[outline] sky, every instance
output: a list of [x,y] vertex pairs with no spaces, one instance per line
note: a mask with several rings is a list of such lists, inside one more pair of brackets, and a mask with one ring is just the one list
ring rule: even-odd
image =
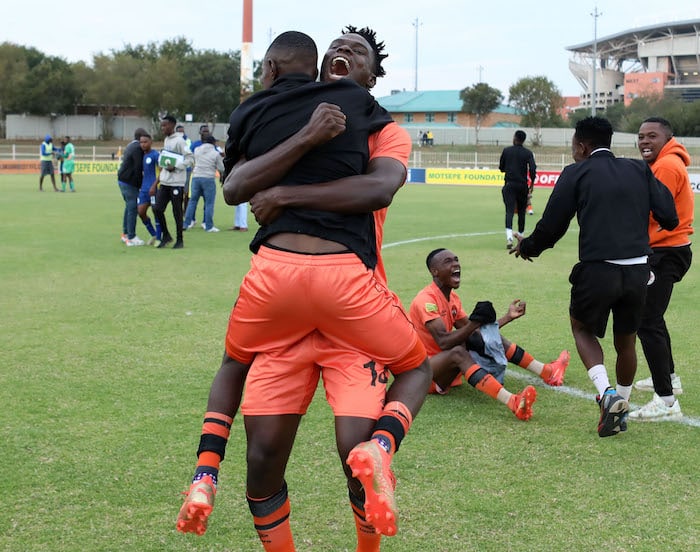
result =
[[[459,90],[482,81],[499,89],[507,99],[509,87],[522,77],[545,75],[566,95],[576,96],[582,91],[567,67],[571,54],[564,48],[633,29],[662,23],[700,19],[700,4],[686,0],[604,0],[574,3],[557,0],[501,0],[497,2],[462,0],[357,0],[350,2],[253,0],[253,51],[255,60],[261,60],[269,43],[277,34],[289,30],[303,31],[315,39],[321,57],[330,42],[340,34],[345,25],[370,26],[385,43],[389,57],[384,63],[387,74],[372,91],[376,97],[388,95],[395,90],[424,90]],[[84,61],[90,65],[93,55],[122,49],[126,44],[137,45],[184,37],[198,50],[236,51],[241,48],[243,0],[231,0],[218,2],[182,0],[140,2],[124,1],[114,3],[72,0],[59,10],[53,1],[35,0],[31,2],[13,2],[12,8],[3,11],[0,40],[36,48],[45,54],[61,57],[70,62]],[[596,9],[600,15],[596,19],[592,15]]]

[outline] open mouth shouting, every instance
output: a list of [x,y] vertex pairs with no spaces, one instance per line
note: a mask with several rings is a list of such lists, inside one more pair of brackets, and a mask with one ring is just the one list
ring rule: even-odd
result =
[[332,79],[341,79],[346,77],[349,75],[351,67],[348,59],[342,56],[336,56],[331,59],[329,67],[329,73],[328,77]]

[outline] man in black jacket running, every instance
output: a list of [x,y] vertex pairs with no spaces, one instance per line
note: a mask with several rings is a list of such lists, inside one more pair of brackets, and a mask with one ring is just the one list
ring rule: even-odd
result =
[[[572,285],[569,311],[572,331],[580,357],[599,394],[600,418],[597,431],[600,437],[615,435],[627,429],[628,402],[637,366],[635,347],[636,335],[641,323],[649,277],[648,255],[652,253],[649,243],[648,228],[650,212],[663,229],[673,229],[678,225],[678,219],[672,195],[666,187],[654,177],[648,165],[642,161],[615,157],[610,149],[613,130],[609,121],[600,117],[588,117],[578,122],[572,141],[572,154],[576,162],[563,170],[550,197],[542,217],[529,238],[516,237],[517,245],[511,252],[528,261],[554,245],[566,232],[572,217],[576,215],[580,229],[579,238],[579,262],[573,267],[569,280]],[[610,312],[613,312],[613,333],[616,352],[616,388],[611,387],[603,360],[603,351],[597,338],[604,338]]]

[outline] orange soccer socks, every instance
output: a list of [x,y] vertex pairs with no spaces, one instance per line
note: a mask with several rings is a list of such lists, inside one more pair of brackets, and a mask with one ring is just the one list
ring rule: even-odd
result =
[[546,364],[536,359],[530,354],[514,343],[511,344],[505,354],[509,362],[513,363],[537,375],[546,383],[553,386],[562,386],[566,370],[570,360],[570,354],[567,350],[562,351],[557,359]]
[[233,420],[230,416],[215,412],[206,412],[198,452],[198,461],[192,483],[178,515],[176,526],[178,530],[185,533],[193,532],[201,536],[206,530],[209,516],[213,510],[219,468],[225,454],[225,449]]
[[482,392],[495,399],[499,400],[499,394],[504,388],[493,376],[484,370],[477,364],[473,364],[465,373],[465,378],[470,385]]
[[[532,362],[535,360],[533,356],[520,347],[516,343],[511,343],[507,350],[505,351],[505,355],[508,361],[528,370]],[[535,372],[539,374],[544,363],[540,363],[540,370]],[[536,370],[530,370],[534,372]]]
[[513,394],[503,387],[492,375],[481,368],[478,364],[474,364],[465,372],[465,377],[471,386],[504,404],[515,414],[518,419],[525,420],[529,420],[532,415],[532,405],[536,399],[536,390],[531,386],[527,386],[520,394]]
[[356,552],[380,552],[381,534],[377,533],[375,528],[366,518],[364,504],[362,499],[349,492],[351,506],[354,516],[357,538],[357,545]]
[[391,462],[393,455],[399,448],[402,441],[412,422],[412,414],[406,405],[398,401],[392,401],[385,406],[369,441],[358,444],[348,455],[347,462],[352,471],[352,475],[359,480],[365,493],[364,509],[366,522],[372,524],[376,532],[388,536],[394,536],[397,531],[397,510],[394,497],[395,478],[391,468]]
[[393,401],[385,405],[385,406],[376,424],[372,435],[372,439],[377,441],[380,446],[391,456],[398,450],[402,441],[409,429],[413,421],[411,412],[406,405],[398,401]]
[[212,473],[217,477],[221,461],[224,459],[226,446],[229,438],[231,426],[233,422],[233,418],[222,413],[209,411],[205,414],[199,446],[197,453],[198,457],[197,468],[195,478],[198,473],[207,472]]
[[254,524],[260,540],[266,552],[295,552],[294,543],[289,520],[291,510],[286,481],[281,490],[272,496],[261,499],[247,498],[250,510],[253,516]]

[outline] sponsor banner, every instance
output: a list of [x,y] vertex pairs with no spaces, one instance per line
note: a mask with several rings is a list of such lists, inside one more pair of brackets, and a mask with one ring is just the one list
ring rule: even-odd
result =
[[[477,169],[408,168],[407,182],[412,183],[501,186],[503,185],[503,175],[499,170]],[[90,162],[76,161],[74,174],[91,174],[116,175],[119,165],[119,161],[88,161]],[[40,174],[40,160],[0,160],[0,174]],[[554,187],[561,171],[538,171],[535,183],[535,187]],[[700,194],[700,173],[690,173],[691,186],[694,192]],[[55,169],[57,174],[57,165]]]
[[[431,168],[409,168],[408,173],[407,182],[412,183],[442,184],[455,185],[473,185],[502,186],[504,183],[503,173],[498,170],[480,169],[453,169]],[[535,186],[540,187],[553,187],[560,175],[560,171],[541,171],[537,173]]]
[[0,160],[0,174],[40,174],[40,161],[12,160]]
[[117,174],[120,163],[119,161],[104,161],[100,162],[75,162],[75,174],[111,174],[115,175]]
[[[0,174],[40,174],[40,161],[18,160],[0,160]],[[90,162],[76,161],[74,167],[74,174],[112,174],[116,175],[119,165],[119,161]],[[58,175],[58,168],[55,163],[55,171]]]
[[690,174],[689,177],[690,175],[691,186],[695,194],[696,193],[700,193],[700,174]]
[[553,187],[556,183],[562,171],[537,171],[535,182],[535,187]]
[[[474,185],[503,186],[503,175],[500,171],[484,169],[469,169],[409,168],[407,182],[414,183],[461,185]],[[536,187],[552,188],[556,183],[562,171],[538,171],[535,183]],[[689,173],[691,184],[694,193],[700,194],[700,173]]]
[[425,182],[428,184],[471,185],[503,186],[503,175],[499,170],[461,169],[425,168]]

